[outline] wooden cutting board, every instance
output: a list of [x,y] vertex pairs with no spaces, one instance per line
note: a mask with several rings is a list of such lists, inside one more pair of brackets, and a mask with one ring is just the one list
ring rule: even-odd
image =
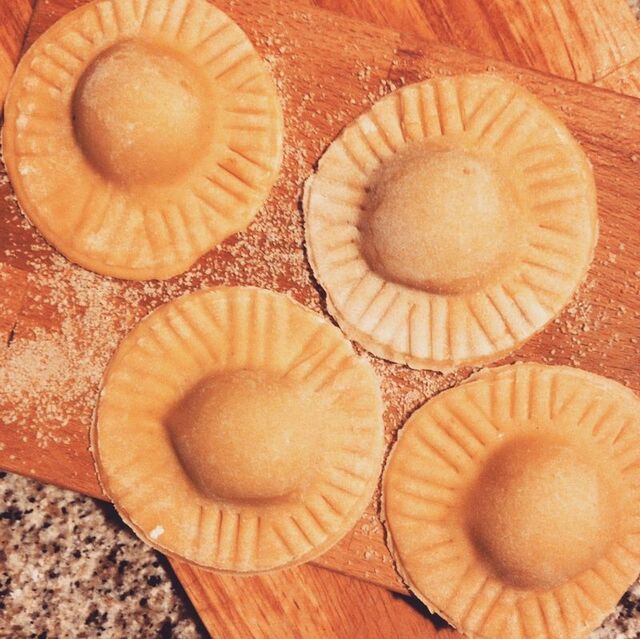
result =
[[[550,104],[562,110],[569,125],[585,145],[595,165],[600,190],[603,224],[601,244],[590,282],[562,320],[520,352],[518,359],[539,359],[560,363],[573,363],[630,383],[636,390],[640,384],[632,369],[638,332],[637,280],[629,278],[639,268],[638,223],[633,217],[633,198],[639,126],[635,102],[500,65],[437,46],[426,47],[413,39],[279,2],[245,2],[241,8],[230,2],[219,2],[248,32],[282,77],[294,140],[301,140],[300,156],[286,177],[299,181],[321,149],[353,115],[361,111],[369,100],[397,84],[430,74],[495,68],[528,85]],[[0,246],[11,251],[0,268],[5,306],[0,322],[11,348],[61,332],[74,303],[61,304],[66,279],[78,278],[74,269],[65,270],[31,229],[15,227],[17,218],[6,209],[2,217]],[[94,494],[98,493],[86,447],[86,402],[73,402],[62,411],[58,397],[36,402],[39,411],[1,430],[0,466]],[[398,589],[375,518],[370,514],[346,541],[322,560],[325,565]],[[408,375],[390,366],[384,372],[392,382],[390,396],[405,389],[413,398],[410,405],[396,406],[388,417],[392,427],[410,410],[444,382],[436,376]],[[123,317],[118,334],[161,299],[159,295],[145,293],[142,286],[130,285],[119,288],[110,303]],[[66,2],[39,3],[29,35],[29,42],[70,6]],[[277,278],[271,287],[289,290],[301,300],[316,305],[315,291],[290,286],[298,283]],[[41,373],[54,365],[55,347],[46,353],[20,352],[24,363],[37,362]],[[183,281],[162,291],[169,295],[209,282],[210,275]],[[74,283],[70,291],[78,298],[78,314],[95,312]],[[280,189],[294,201],[298,184],[281,184]],[[83,336],[89,346],[91,334]],[[294,241],[289,248],[301,249]],[[96,389],[86,388],[87,397]]]

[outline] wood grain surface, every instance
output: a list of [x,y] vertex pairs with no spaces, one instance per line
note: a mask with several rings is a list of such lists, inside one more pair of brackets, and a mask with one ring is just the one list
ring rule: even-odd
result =
[[25,33],[31,17],[33,0],[6,0],[0,3],[0,102],[3,101],[9,81],[21,50]]
[[640,57],[627,64],[614,70],[597,81],[596,85],[604,87],[619,93],[640,97]]
[[176,573],[214,637],[222,639],[248,638],[263,639],[313,638],[376,639],[412,638],[433,639],[461,639],[461,635],[450,628],[445,622],[433,615],[415,599],[387,591],[367,583],[309,565],[302,566],[296,569],[257,577],[229,577],[194,571],[189,565],[173,563]]
[[[596,167],[603,218],[602,238],[588,290],[581,295],[580,306],[519,353],[519,358],[549,359],[559,363],[575,363],[639,387],[637,376],[630,369],[637,353],[633,342],[638,336],[637,286],[630,289],[628,275],[639,268],[638,224],[633,213],[633,191],[637,189],[636,166],[640,128],[635,102],[506,67],[440,47],[426,45],[410,36],[400,36],[302,9],[292,12],[277,2],[248,2],[241,8],[230,2],[218,2],[254,36],[279,34],[289,42],[292,29],[300,42],[308,38],[310,51],[290,54],[296,69],[304,69],[306,80],[298,89],[302,96],[309,79],[321,86],[338,81],[321,103],[325,109],[345,95],[358,99],[367,89],[347,75],[347,87],[337,68],[317,69],[313,66],[335,54],[335,41],[351,43],[371,68],[375,82],[388,78],[398,84],[431,74],[495,68],[528,85],[563,113],[567,122],[585,145]],[[373,3],[345,0],[328,7],[411,31],[430,38],[453,42],[534,67],[624,90],[627,68],[633,69],[637,34],[631,15],[622,2],[585,3],[596,7],[584,23],[582,12],[569,32],[560,25],[557,31],[532,30],[529,12],[513,19],[520,26],[501,27],[490,11],[497,3],[482,2],[420,3],[405,2]],[[278,597],[264,601],[264,590],[286,593],[300,605],[310,606],[307,594],[337,617],[318,618],[317,635],[307,626],[305,636],[377,636],[370,634],[353,634],[355,626],[336,627],[335,619],[348,620],[345,610],[368,597],[377,603],[369,610],[381,610],[379,598],[390,596],[365,584],[341,587],[345,579],[311,567],[249,580],[217,577],[178,563],[175,567],[211,632],[220,636],[241,636],[242,619],[251,619],[253,615],[291,618]],[[69,439],[38,455],[33,440],[7,437],[0,455],[1,466],[99,496],[81,420],[67,429]],[[5,259],[0,267],[0,298],[7,301],[0,315],[0,326],[10,341],[46,326],[55,330],[55,318],[47,317],[35,299],[39,293],[26,285],[28,270],[19,260]],[[382,541],[357,530],[322,561],[328,566],[393,587],[399,587],[388,562],[375,565],[364,556],[385,557]],[[407,606],[393,611],[397,619],[382,636],[413,636],[413,623],[428,622]],[[69,7],[67,2],[53,2],[39,7],[30,39]],[[567,57],[561,69],[547,52],[546,36],[558,46],[557,37],[568,38]],[[226,596],[244,589],[245,597],[234,597],[237,615],[220,614]],[[579,332],[580,314],[596,317],[597,330],[585,335]],[[527,39],[526,60],[510,51],[518,37]],[[322,134],[327,142],[346,121],[323,125]],[[574,15],[577,3],[548,3],[565,15]],[[575,40],[578,35],[591,53],[582,64],[575,63],[581,54]],[[14,240],[30,242],[32,230],[12,234]],[[346,107],[340,117],[355,115],[362,107]],[[463,20],[477,10],[486,20]],[[434,635],[422,627],[423,636]],[[438,24],[429,32],[420,30]],[[247,590],[257,595],[246,598]]]
[[486,56],[583,82],[593,82],[640,56],[640,35],[635,18],[624,0],[397,0],[381,2],[377,0],[312,0],[315,5],[364,19],[381,26],[391,27],[404,33],[450,45]]

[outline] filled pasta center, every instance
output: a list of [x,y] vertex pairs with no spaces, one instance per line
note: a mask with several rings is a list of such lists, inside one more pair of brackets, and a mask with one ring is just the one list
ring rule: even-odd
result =
[[604,553],[615,534],[615,497],[598,471],[598,466],[590,456],[567,441],[548,435],[530,435],[518,437],[499,448],[489,459],[470,494],[471,506],[467,510],[470,535],[480,555],[504,581],[516,587],[532,589],[547,589],[562,583],[594,565]]
[[520,242],[518,217],[520,212],[508,180],[498,172],[489,159],[458,149],[435,149],[421,144],[408,148],[380,166],[373,175],[364,206],[363,233],[363,249],[373,269],[396,282],[432,292],[455,293],[474,288],[505,268],[517,254]]
[[203,153],[209,141],[210,115],[206,106],[210,101],[207,95],[206,83],[199,70],[176,52],[160,45],[142,40],[125,40],[105,50],[85,70],[74,93],[72,110],[75,135],[86,157],[97,171],[107,178],[121,184],[156,183],[174,179],[185,173]]
[[191,479],[205,495],[218,498],[260,500],[287,496],[305,486],[318,467],[318,453],[321,434],[328,429],[326,408],[321,398],[305,391],[296,384],[263,371],[238,370],[211,376],[196,386],[169,415],[167,423],[178,457]]

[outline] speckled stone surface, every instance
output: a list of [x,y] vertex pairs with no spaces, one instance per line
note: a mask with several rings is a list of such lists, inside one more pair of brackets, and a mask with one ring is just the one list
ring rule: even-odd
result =
[[119,638],[199,639],[207,637],[179,584],[174,581],[166,560],[136,538],[122,523],[111,507],[86,497],[14,475],[0,472],[0,639],[68,639]]

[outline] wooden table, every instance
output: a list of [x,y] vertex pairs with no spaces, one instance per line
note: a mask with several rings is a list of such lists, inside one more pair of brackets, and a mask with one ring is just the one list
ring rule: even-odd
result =
[[[413,34],[565,77],[599,85],[626,94],[640,96],[640,31],[632,14],[624,0],[306,0],[309,3]],[[307,566],[263,577],[239,578],[208,575],[205,590],[201,576],[197,581],[188,565],[177,563],[174,568],[213,637],[339,637],[393,638],[414,636],[447,638],[460,636],[434,619],[415,601],[386,591],[378,587],[311,566]],[[0,95],[4,95],[32,8],[32,0],[16,0],[0,5]]]

